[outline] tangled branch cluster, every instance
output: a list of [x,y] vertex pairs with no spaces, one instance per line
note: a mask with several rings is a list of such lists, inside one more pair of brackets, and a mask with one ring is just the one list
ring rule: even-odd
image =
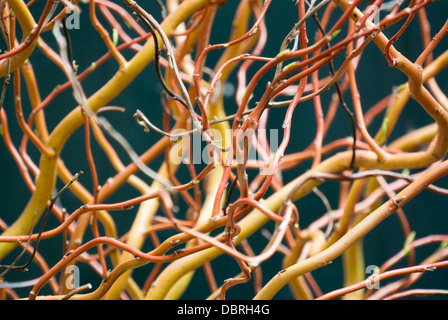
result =
[[[448,234],[431,234],[417,239],[402,207],[426,190],[445,197],[448,191],[435,183],[448,173],[448,163],[444,159],[448,146],[448,100],[436,78],[448,66],[448,52],[444,38],[448,30],[448,18],[441,22],[426,13],[433,8],[446,13],[446,2],[429,0],[311,0],[285,1],[262,0],[165,0],[147,4],[126,0],[121,3],[104,0],[48,0],[44,1],[0,0],[1,26],[5,46],[0,55],[0,72],[3,79],[0,107],[5,156],[14,159],[21,177],[8,184],[23,182],[32,196],[17,203],[27,202],[20,214],[9,212],[1,217],[0,254],[0,297],[4,299],[179,299],[191,286],[194,273],[201,268],[205,277],[199,284],[209,299],[225,299],[231,288],[252,281],[251,299],[271,299],[286,285],[295,299],[330,299],[341,297],[363,299],[394,299],[407,296],[446,294],[445,288],[409,289],[425,271],[438,271],[448,265]],[[374,276],[367,278],[362,239],[391,215],[398,215],[401,225],[391,241],[404,241],[403,249],[380,266]],[[390,72],[399,72],[406,77],[406,83],[392,90],[370,105],[364,101],[360,82],[370,80],[368,75],[356,71],[365,63],[386,63]],[[152,74],[162,88],[160,98],[139,109],[132,105],[113,106],[109,104],[137,81],[153,62]],[[82,32],[99,36],[104,55],[91,61],[82,71],[76,62],[76,47],[68,20],[83,17]],[[342,288],[325,293],[312,272],[343,256]],[[392,139],[392,134],[404,126],[400,116],[413,101],[433,119],[430,124]],[[307,147],[299,151],[290,141],[304,129],[294,124],[306,104],[314,106],[315,132]],[[269,13],[277,6],[296,21],[280,41],[271,36]],[[33,61],[45,66],[45,74],[62,74],[65,80],[42,99],[42,75],[34,73]],[[414,40],[422,48],[416,58],[396,47],[415,25],[421,32]],[[317,195],[328,212],[303,212],[298,201],[312,194]],[[225,12],[231,15],[227,42],[218,41],[216,19]],[[116,69],[104,84],[86,88],[85,82],[95,74],[109,74],[111,66]],[[416,248],[440,242],[440,247],[422,260],[416,257]],[[135,121],[132,128],[114,124],[111,117],[124,117],[130,109]],[[238,268],[238,272],[223,281],[217,260]],[[282,260],[269,278],[263,277],[264,265],[280,255]],[[21,272],[22,281],[8,281],[11,274],[37,268],[38,277],[31,279]],[[337,204],[322,188],[331,181],[338,183]],[[368,61],[361,58],[366,51],[380,49],[383,61]],[[75,151],[63,152],[78,133],[82,127],[82,142]],[[78,209],[68,210],[61,199],[66,193],[75,197]],[[332,128],[350,128],[350,138],[339,138],[330,133]],[[66,163],[77,153],[87,161],[74,169]],[[67,111],[52,128],[55,106]],[[14,112],[21,136],[9,134]],[[72,283],[93,276],[100,280],[99,285]],[[61,107],[59,97],[68,92],[74,97]],[[62,252],[47,246],[54,238],[61,243]],[[115,201],[122,190],[132,188],[131,196]],[[281,125],[272,128],[272,119],[281,113]],[[130,223],[126,231],[119,226],[124,215]],[[301,213],[315,219],[310,224],[301,222]],[[70,273],[80,264],[89,268],[78,274]],[[380,120],[379,131],[373,135],[371,124]],[[129,139],[128,131],[135,131],[140,142]],[[103,171],[114,169],[114,175],[104,180]],[[375,287],[376,282],[391,279],[387,286]],[[408,266],[392,268],[407,257]],[[135,275],[137,269],[144,270],[143,280]],[[149,136],[159,139],[149,146]],[[336,122],[337,112],[345,116]],[[274,55],[265,54],[274,47]]]

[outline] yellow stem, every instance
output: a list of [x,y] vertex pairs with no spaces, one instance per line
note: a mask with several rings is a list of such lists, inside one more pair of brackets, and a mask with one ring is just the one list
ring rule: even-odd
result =
[[[16,16],[21,26],[23,35],[23,40],[27,38],[33,30],[33,28],[37,25],[32,15],[23,0],[8,0],[8,3]],[[7,71],[7,60],[10,59],[11,63],[10,69],[11,73],[23,64],[33,51],[37,42],[38,36],[26,49],[14,55],[13,56],[3,60],[0,63],[0,77],[6,76]]]
[[[31,222],[36,211],[36,221],[40,217],[50,198],[55,184],[57,157],[61,151],[65,143],[72,133],[84,123],[84,118],[79,105],[65,117],[57,126],[49,136],[46,145],[47,148],[55,151],[55,155],[51,156],[43,154],[41,157],[39,167],[40,173],[36,180],[36,190],[31,197],[27,205],[18,219],[5,231],[4,235],[19,235],[28,234],[31,227]],[[129,85],[154,57],[154,43],[151,38],[144,46],[128,63],[126,67],[119,69],[116,73],[105,85],[89,98],[87,102],[93,112],[97,111],[118,95],[121,91]],[[205,6],[206,0],[186,0],[179,6],[177,10],[167,17],[162,24],[163,29],[168,36],[172,34],[178,25],[185,20],[193,13]],[[16,243],[0,243],[0,261],[13,249],[16,247]],[[20,3],[24,5],[22,1],[11,1],[12,4]],[[23,23],[26,27],[29,23],[28,19]],[[20,16],[26,15],[23,8]]]

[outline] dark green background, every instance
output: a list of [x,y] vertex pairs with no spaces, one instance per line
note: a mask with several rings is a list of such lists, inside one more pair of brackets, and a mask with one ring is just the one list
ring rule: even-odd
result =
[[[137,108],[148,114],[156,125],[162,126],[161,86],[157,81],[153,62],[110,104],[125,107],[127,112],[105,114],[110,122],[130,141],[137,152],[143,152],[161,137],[153,132],[146,134],[136,125],[132,116]],[[372,42],[363,53],[357,73],[362,100],[365,110],[391,92],[392,88],[406,82],[406,77],[398,70],[390,68],[378,48]],[[447,234],[448,220],[446,209],[447,202],[444,197],[425,191],[414,199],[404,209],[417,238],[432,234]],[[11,224],[18,216],[31,195],[18,175],[17,167],[1,143],[0,150],[3,171],[0,171],[2,197],[0,203],[1,218]],[[366,265],[380,265],[403,247],[404,239],[397,217],[393,215],[381,224],[364,239]],[[82,11],[79,30],[70,30],[74,57],[81,71],[106,52],[105,46],[88,19],[88,5],[81,5]],[[273,56],[277,54],[282,40],[297,21],[297,12],[292,1],[273,1],[266,18],[269,34],[264,56]],[[313,106],[311,101],[298,106],[293,118],[291,139],[286,153],[297,152],[307,147],[314,137],[315,121]],[[42,97],[46,97],[55,86],[66,81],[64,74],[48,61],[38,49],[29,57],[35,71]],[[79,129],[67,143],[62,153],[66,165],[73,173],[83,170],[82,183],[87,186],[91,186],[88,167],[84,150],[84,131]],[[392,138],[431,122],[431,118],[415,102],[410,101]],[[226,42],[230,31],[232,15],[239,1],[229,0],[218,12],[210,43]],[[421,40],[417,17],[396,44],[397,49],[413,61],[421,50]],[[45,110],[50,131],[76,104],[70,92],[66,91],[55,99]],[[341,270],[341,259],[337,259],[332,264],[313,273],[324,292],[338,288],[342,285]],[[325,213],[325,208],[317,196],[311,195],[296,202],[300,212],[301,225],[304,229],[310,223]],[[105,83],[116,72],[117,64],[111,60],[100,67],[82,83],[88,97]],[[447,18],[448,1],[436,1],[428,7],[427,13],[430,18],[433,34],[438,31]],[[238,266],[225,255],[212,262],[218,284],[239,272]],[[324,142],[351,135],[350,121],[341,108]],[[425,288],[448,288],[448,273],[446,269],[431,273],[425,274],[415,287]],[[60,237],[42,241],[40,248],[50,266],[57,262],[62,256]],[[191,299],[204,299],[209,293],[202,270],[198,271],[184,297]],[[115,173],[103,152],[93,143],[95,159],[99,173],[100,184]],[[10,131],[16,145],[20,143],[21,133],[15,120],[11,86],[4,106],[9,118]],[[281,254],[276,254],[275,258],[262,265],[264,280],[268,280],[281,269]],[[117,212],[112,213],[121,234],[129,228],[135,211]],[[232,289],[228,293],[229,299],[243,299],[252,297],[252,281]],[[336,182],[326,182],[320,189],[325,192],[334,208],[337,206],[338,186]],[[9,272],[5,281],[20,281],[38,276],[38,270],[34,265],[29,273]],[[269,128],[281,128],[285,110],[271,110]],[[88,268],[81,264],[81,285],[90,281],[95,289],[101,280],[98,276],[88,274]],[[67,192],[60,198],[69,213],[82,204]],[[310,165],[309,161],[283,174],[286,183],[306,170]],[[160,12],[155,0],[138,2],[144,8],[160,21]],[[111,197],[108,202],[119,201],[137,194],[130,188],[123,188]],[[436,77],[444,93],[448,91],[448,71],[444,70]],[[436,249],[438,244],[417,250],[417,262]],[[134,271],[135,277],[145,279],[152,266],[147,266]],[[259,84],[254,95],[261,94],[272,73],[268,73]],[[323,109],[327,111],[329,99],[334,92],[333,88],[322,95]],[[226,111],[230,114],[236,110],[236,104],[233,98],[226,98]],[[41,36],[53,49],[57,50],[53,35],[49,32]],[[211,67],[219,57],[219,51],[210,53],[206,63]],[[279,299],[293,298],[286,287],[274,298]],[[435,50],[435,56],[448,49],[445,38]],[[311,43],[316,29],[310,19],[308,33]],[[389,38],[397,31],[402,22],[384,32]],[[43,1],[31,7],[36,17],[42,9]],[[372,134],[377,133],[381,118],[368,128]],[[155,171],[162,162],[161,157],[150,165]],[[266,239],[258,235],[254,243],[266,244]],[[23,105],[26,115],[30,107],[28,101],[24,98]],[[126,164],[130,159],[117,147],[123,160]],[[29,151],[37,163],[37,154],[31,146]],[[54,219],[50,219],[47,229],[56,226]],[[185,182],[187,178],[181,170],[179,179]],[[260,65],[255,63],[249,72],[255,72]],[[446,179],[441,179],[437,184],[441,186],[446,185]],[[349,107],[352,108],[349,94],[345,94]],[[126,51],[125,56],[130,58],[134,52]],[[27,294],[30,289],[23,289],[20,294]],[[265,228],[272,231],[273,225],[269,224]],[[397,266],[406,266],[405,260]],[[41,293],[50,292],[45,287]]]

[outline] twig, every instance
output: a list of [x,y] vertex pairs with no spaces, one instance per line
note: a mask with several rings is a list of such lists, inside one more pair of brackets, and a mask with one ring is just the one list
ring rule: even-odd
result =
[[93,286],[89,283],[85,285],[83,285],[81,286],[72,290],[67,294],[63,297],[58,300],[68,300],[73,296],[76,294],[77,294],[86,290],[90,290],[92,287]]
[[56,201],[65,190],[70,187],[71,184],[78,180],[78,179],[83,173],[81,170],[79,173],[75,174],[69,182],[65,185],[61,189],[58,193],[50,198],[50,202],[47,210],[43,217],[43,220],[41,225],[36,239],[36,243],[33,249],[33,251],[27,263],[19,266],[11,265],[13,266],[0,266],[1,269],[6,269],[26,271],[26,269],[32,262],[37,251],[40,240],[50,214]]

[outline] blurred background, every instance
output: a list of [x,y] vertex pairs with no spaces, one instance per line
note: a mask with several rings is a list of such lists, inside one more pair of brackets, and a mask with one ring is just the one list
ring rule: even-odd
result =
[[[161,137],[155,132],[145,133],[135,122],[133,115],[137,108],[151,116],[151,120],[156,126],[162,127],[162,105],[160,96],[162,88],[157,79],[153,62],[109,105],[124,107],[126,112],[111,112],[103,114],[126,138],[138,153],[144,152]],[[366,110],[408,80],[399,70],[389,67],[381,52],[374,44],[370,43],[362,54],[357,72],[359,89],[363,105]],[[405,207],[404,211],[417,238],[433,234],[448,234],[448,199],[425,190]],[[0,146],[1,161],[0,180],[0,217],[9,224],[16,220],[30,197],[30,193],[21,179],[17,167],[2,142]],[[365,237],[365,265],[381,265],[402,248],[405,240],[397,215],[392,215]],[[69,30],[74,58],[81,72],[106,53],[106,49],[100,37],[94,30],[89,19],[87,4],[80,4],[79,29]],[[294,1],[273,1],[266,15],[268,38],[263,56],[271,57],[278,54],[281,42],[297,21],[297,10]],[[291,139],[286,153],[299,152],[310,145],[315,135],[315,118],[312,100],[298,106],[293,118]],[[56,86],[68,80],[37,48],[29,59],[34,68],[42,98],[46,97]],[[88,166],[83,148],[84,142],[83,130],[79,129],[68,141],[61,155],[68,168],[74,173],[83,170],[84,174],[80,181],[87,187],[91,186]],[[433,121],[416,102],[410,100],[390,141],[404,133],[421,127]],[[230,0],[219,9],[210,43],[228,42],[233,17],[238,1]],[[339,288],[343,285],[340,257],[330,265],[312,272],[323,293]],[[414,20],[395,46],[411,60],[415,60],[422,49],[422,43],[418,19]],[[300,224],[303,229],[327,211],[318,196],[311,194],[295,202],[300,212]],[[45,110],[50,131],[76,104],[70,90],[61,93]],[[88,97],[108,81],[118,68],[115,61],[110,59],[81,83]],[[434,1],[427,9],[433,35],[439,30],[448,17],[448,1]],[[414,287],[444,289],[448,288],[448,269],[425,273]],[[323,144],[340,137],[351,136],[350,120],[340,108]],[[212,262],[218,284],[240,272],[237,264],[226,256],[222,256]],[[39,249],[50,266],[58,262],[63,255],[60,237],[42,240]],[[200,268],[195,274],[192,284],[184,295],[184,299],[204,299],[210,294],[203,272]],[[20,144],[22,133],[15,120],[15,116],[11,85],[8,89],[4,107],[8,116],[11,135],[16,146]],[[116,173],[97,144],[93,143],[93,150],[101,184]],[[276,253],[275,258],[266,261],[261,267],[265,283],[281,269],[282,254]],[[135,210],[112,213],[121,234],[129,229],[135,214]],[[227,295],[228,299],[246,299],[253,296],[253,282],[231,288]],[[326,182],[319,189],[325,193],[334,209],[338,206],[339,188],[338,182]],[[5,281],[20,281],[32,279],[40,275],[38,268],[33,265],[28,273],[10,271]],[[86,266],[79,264],[82,284],[90,282],[95,289],[102,280]],[[312,161],[306,161],[300,166],[282,173],[285,184],[310,168]],[[70,212],[82,205],[70,192],[64,192],[59,201]],[[268,128],[281,128],[285,110],[281,108],[270,112]],[[132,188],[123,187],[108,199],[108,204],[137,195]],[[161,22],[160,8],[155,0],[145,0],[138,3]],[[416,251],[417,263],[438,248],[438,243]],[[231,89],[225,100],[226,113],[233,114],[237,107]],[[153,266],[149,265],[133,271],[137,282],[143,282]],[[448,94],[448,68],[436,77],[442,90]],[[250,240],[256,252],[258,243],[261,249],[268,240],[260,233]],[[57,45],[51,31],[42,35],[42,39],[56,51]],[[335,91],[334,87],[322,95],[322,103],[325,113],[332,95]],[[443,39],[434,52],[435,57],[448,49],[447,39]],[[44,0],[30,7],[34,16],[38,17],[44,5]],[[293,299],[291,294],[286,286],[274,299]],[[219,51],[207,56],[207,65],[213,67],[219,57]],[[378,117],[368,129],[374,135],[380,128],[382,119]],[[308,35],[312,43],[316,29],[311,19],[307,26]],[[402,21],[384,32],[390,38],[402,26]],[[271,72],[259,84],[255,95],[262,94]],[[129,163],[129,156],[117,145],[118,151],[124,163]],[[164,158],[160,157],[149,166],[157,171]],[[39,154],[30,146],[29,153],[37,163]],[[46,229],[54,228],[58,222],[51,218]],[[249,72],[253,75],[261,64],[254,63]],[[23,100],[23,107],[26,113],[30,110],[29,101]],[[436,185],[448,187],[447,181],[444,177]],[[265,230],[272,232],[274,224],[266,224]],[[17,291],[24,295],[29,293],[29,287]],[[124,54],[129,58],[135,53],[129,49]],[[347,91],[345,97],[351,110],[350,96]],[[405,259],[395,267],[403,267],[408,264]],[[229,81],[236,86],[236,77],[232,76]],[[185,182],[188,176],[183,177],[180,171],[179,180]],[[342,60],[338,58],[334,61],[337,68]],[[186,209],[184,203],[179,203],[181,211]],[[58,180],[57,188],[61,188],[63,184]],[[124,7],[124,2],[116,0],[118,4]],[[443,299],[443,295],[429,298]],[[49,292],[46,286],[41,293]],[[144,179],[151,183],[147,177],[139,175]]]

